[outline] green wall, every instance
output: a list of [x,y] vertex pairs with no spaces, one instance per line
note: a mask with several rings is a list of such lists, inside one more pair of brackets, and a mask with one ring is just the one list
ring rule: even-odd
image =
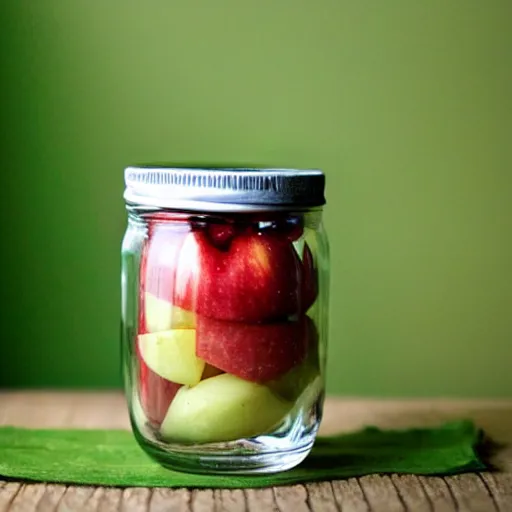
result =
[[110,387],[120,385],[118,365],[120,243],[125,227],[122,175],[123,166],[140,161],[251,162],[278,166],[321,167],[328,180],[326,220],[332,250],[332,307],[328,392],[353,395],[512,395],[511,347],[512,337],[512,30],[512,3],[508,0],[357,1],[305,0],[128,1],[50,0],[26,2],[3,0],[1,12],[3,135],[2,167],[3,321],[0,386]]

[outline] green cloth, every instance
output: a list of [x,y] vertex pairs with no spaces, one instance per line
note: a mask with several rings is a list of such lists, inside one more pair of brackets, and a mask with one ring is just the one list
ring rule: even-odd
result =
[[112,430],[36,430],[11,427],[0,427],[0,476],[16,479],[73,484],[120,486],[211,488],[237,488],[262,487],[358,476],[374,473],[451,474],[487,469],[476,452],[481,439],[481,432],[470,420],[446,423],[437,428],[390,431],[369,427],[358,432],[329,437],[318,438],[311,453],[305,461],[294,469],[274,475],[258,476],[222,476],[189,474],[166,470],[150,459],[137,444],[130,431]]

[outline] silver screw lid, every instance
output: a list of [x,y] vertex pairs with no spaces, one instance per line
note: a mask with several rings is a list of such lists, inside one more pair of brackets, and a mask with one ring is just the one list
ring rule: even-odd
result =
[[297,208],[304,209],[322,206],[325,202],[324,192],[325,184],[325,174],[319,170],[310,170],[267,168],[191,168],[153,166],[133,166],[125,169],[125,187],[124,198],[127,203],[144,206],[192,210],[225,211],[269,210]]

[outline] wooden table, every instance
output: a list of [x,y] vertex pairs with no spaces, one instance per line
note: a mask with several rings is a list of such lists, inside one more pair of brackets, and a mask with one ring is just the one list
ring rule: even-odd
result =
[[[488,512],[497,510],[512,512],[512,447],[505,446],[492,461],[502,470],[498,473],[465,474],[446,478],[389,475],[385,476],[373,475],[345,480],[267,489],[243,490],[204,490],[132,488],[124,489],[7,482],[0,482],[0,511],[155,511],[192,511],[196,512],[252,511],[256,512],[277,511],[301,512],[310,510],[323,512],[404,511],[467,511]],[[458,401],[440,400],[388,401],[339,399],[329,398],[327,402],[321,433],[326,434],[357,429],[370,424],[394,428],[433,425],[445,420],[466,417],[472,418],[496,440],[505,443],[512,441],[512,401]],[[2,392],[0,396],[0,424],[6,424],[33,427],[129,428],[124,397],[118,393]]]

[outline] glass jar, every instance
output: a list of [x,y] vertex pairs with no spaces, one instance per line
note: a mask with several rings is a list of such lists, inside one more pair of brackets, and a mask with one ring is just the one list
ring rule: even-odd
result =
[[329,254],[327,238],[321,222],[325,177],[321,171],[278,169],[195,169],[144,166],[125,169],[128,224],[122,247],[122,348],[125,388],[134,435],[142,448],[162,465],[175,470],[209,473],[270,473],[289,469],[300,463],[312,448],[322,415],[328,322]]

